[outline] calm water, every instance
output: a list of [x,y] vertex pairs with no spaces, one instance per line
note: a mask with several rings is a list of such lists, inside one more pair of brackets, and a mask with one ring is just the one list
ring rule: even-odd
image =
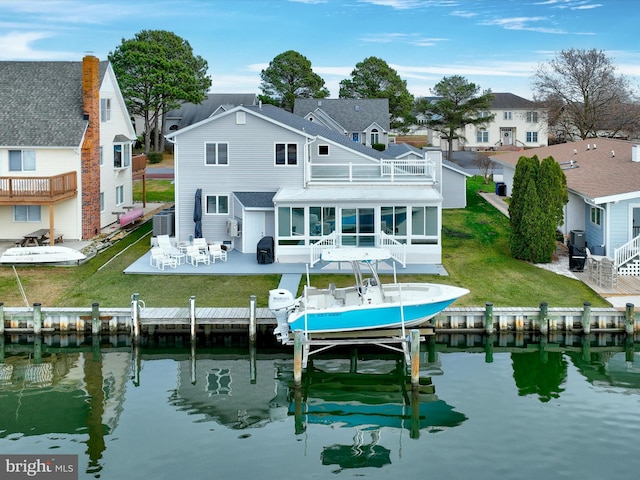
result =
[[297,399],[290,387],[292,359],[289,354],[235,354],[230,350],[181,349],[83,348],[54,348],[47,346],[4,344],[0,361],[0,454],[40,454],[53,452],[79,455],[80,479],[153,479],[260,478],[264,479],[393,478],[422,475],[426,478],[455,479],[636,479],[640,473],[640,358],[622,338],[592,336],[588,344],[573,338],[569,347],[549,341],[541,347],[534,337],[515,342],[497,340],[487,345],[482,337],[444,337],[422,355],[422,377],[431,376],[436,393],[423,393],[414,408],[406,405],[394,359],[382,355],[316,359],[309,384]]

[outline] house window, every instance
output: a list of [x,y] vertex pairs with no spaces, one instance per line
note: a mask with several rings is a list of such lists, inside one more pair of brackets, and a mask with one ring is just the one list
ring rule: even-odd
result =
[[205,145],[205,165],[228,165],[228,143],[208,143],[208,141]]
[[602,211],[600,208],[596,207],[590,207],[590,219],[591,223],[597,226],[601,226],[601,219]]
[[329,155],[329,145],[319,145],[318,148],[318,155],[321,156],[325,156]]
[[9,171],[36,171],[35,156],[35,150],[9,150]]
[[15,222],[41,222],[41,207],[38,205],[15,205],[13,208],[13,216]]
[[[304,207],[278,207],[278,236],[287,238],[304,236],[305,232],[304,211]],[[301,243],[300,239],[297,239],[293,242],[290,241],[286,244],[297,244]]]
[[114,144],[114,168],[125,168],[130,166],[131,162],[131,153],[130,144]]
[[480,111],[478,114],[478,118],[486,118],[490,116],[490,112],[488,111]]
[[538,121],[538,112],[534,111],[527,111],[526,114],[526,121],[530,123],[537,123]]
[[352,140],[355,142],[359,142],[359,134],[358,132],[354,132],[353,134],[352,132]]
[[372,145],[380,143],[379,142],[379,133],[377,129],[373,129],[370,136]]
[[100,146],[100,166],[103,166],[104,164],[104,159],[103,150],[104,150],[103,146]]
[[489,132],[486,130],[478,130],[477,133],[477,143],[488,143],[489,141]]
[[124,202],[124,186],[121,185],[116,187],[116,205],[122,205]]
[[510,111],[506,111],[504,112],[503,113],[503,119],[506,120],[512,120],[512,112]]
[[319,236],[331,234],[335,229],[335,207],[309,207],[309,232],[310,236]]
[[103,212],[104,212],[105,208],[105,201],[104,192],[100,192],[99,198],[100,200],[100,211]]
[[532,131],[527,131],[526,134],[526,142],[529,143],[537,143],[538,141],[538,132]]
[[105,99],[101,99],[100,106],[101,122],[109,122],[111,119],[111,99],[107,98],[103,98]]
[[209,215],[225,215],[229,213],[229,195],[207,195],[205,198],[205,202],[206,208],[205,213]]
[[438,211],[437,207],[423,206],[425,207],[412,207],[412,244],[435,244],[438,240]]
[[394,236],[397,241],[403,241],[397,236],[406,237],[407,233],[407,206],[382,206],[380,220],[381,223],[380,228],[381,231],[389,235]]
[[297,165],[297,144],[293,143],[275,143],[275,165]]

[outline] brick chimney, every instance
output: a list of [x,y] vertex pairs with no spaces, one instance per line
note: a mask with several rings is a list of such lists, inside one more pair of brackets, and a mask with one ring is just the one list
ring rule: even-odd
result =
[[88,124],[81,152],[81,181],[82,219],[82,239],[89,239],[95,237],[100,231],[100,137],[99,58],[89,55],[83,58],[82,65],[82,84],[83,112],[88,118]]

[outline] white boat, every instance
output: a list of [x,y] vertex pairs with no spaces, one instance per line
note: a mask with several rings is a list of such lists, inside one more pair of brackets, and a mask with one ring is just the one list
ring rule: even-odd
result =
[[87,257],[79,251],[68,247],[62,246],[54,245],[52,246],[43,246],[21,247],[8,248],[0,257],[0,263],[18,264],[23,263],[64,263],[77,262]]
[[[372,330],[402,327],[413,327],[424,323],[462,296],[470,292],[466,289],[449,285],[426,283],[396,283],[382,284],[376,272],[375,263],[391,258],[390,251],[382,248],[358,248],[345,247],[325,250],[321,257],[323,261],[349,263],[353,269],[355,284],[349,287],[337,288],[332,284],[322,289],[306,285],[302,296],[295,298],[287,289],[276,289],[269,292],[269,308],[276,317],[278,324],[274,332],[282,343],[286,343],[290,332],[300,330],[306,333],[349,332],[361,330]],[[364,276],[360,267],[364,265],[368,267],[368,276]]]

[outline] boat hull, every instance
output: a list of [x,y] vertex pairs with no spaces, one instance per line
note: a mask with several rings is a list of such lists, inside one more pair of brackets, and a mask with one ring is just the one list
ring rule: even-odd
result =
[[15,264],[26,263],[30,264],[37,263],[65,263],[76,262],[85,259],[85,255],[78,251],[68,247],[58,246],[36,246],[32,247],[17,247],[7,249],[0,257],[0,263]]
[[456,298],[441,301],[412,305],[365,305],[349,309],[330,309],[297,313],[292,313],[289,318],[289,326],[291,331],[300,330],[311,332],[339,332],[402,327],[403,323],[405,327],[417,326],[424,323],[450,305]]

